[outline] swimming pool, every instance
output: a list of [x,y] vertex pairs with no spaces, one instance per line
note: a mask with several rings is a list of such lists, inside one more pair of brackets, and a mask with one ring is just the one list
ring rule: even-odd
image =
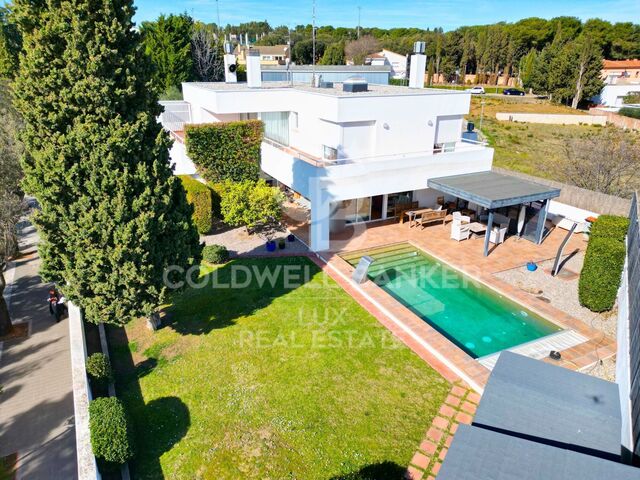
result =
[[341,257],[355,267],[362,256],[368,255],[376,261],[369,267],[368,277],[383,289],[471,356],[478,358],[559,332],[563,329],[447,265],[408,243],[404,243],[345,254]]

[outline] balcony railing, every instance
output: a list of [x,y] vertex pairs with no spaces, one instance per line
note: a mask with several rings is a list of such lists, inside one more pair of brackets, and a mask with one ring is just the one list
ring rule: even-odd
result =
[[272,140],[264,138],[263,142],[281,150],[299,159],[317,167],[330,167],[334,166],[358,164],[406,159],[421,157],[439,155],[437,156],[472,151],[477,151],[487,147],[487,142],[462,139],[454,144],[454,148],[449,147],[435,148],[433,150],[410,152],[398,154],[330,159],[325,159],[307,154],[293,147],[286,146]]

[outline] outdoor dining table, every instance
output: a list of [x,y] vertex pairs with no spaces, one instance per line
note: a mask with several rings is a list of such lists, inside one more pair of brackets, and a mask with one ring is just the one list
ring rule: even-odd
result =
[[422,214],[434,211],[432,208],[421,208],[423,209],[419,209],[407,211],[405,213],[409,220],[409,227],[412,228],[416,222],[417,217]]

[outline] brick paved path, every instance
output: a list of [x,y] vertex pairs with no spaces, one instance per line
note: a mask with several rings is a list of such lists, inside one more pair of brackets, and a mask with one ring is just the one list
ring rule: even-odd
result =
[[37,236],[33,227],[25,221],[21,226],[21,256],[15,263],[15,272],[5,272],[9,280],[13,275],[13,284],[10,290],[10,309],[13,322],[30,322],[30,337],[4,342],[0,359],[0,382],[5,390],[0,395],[0,457],[18,452],[18,465],[17,478],[26,480],[57,479],[74,480],[77,476],[69,346],[67,319],[56,324],[49,313],[46,301],[48,285],[43,283],[38,275],[39,259],[36,248]]

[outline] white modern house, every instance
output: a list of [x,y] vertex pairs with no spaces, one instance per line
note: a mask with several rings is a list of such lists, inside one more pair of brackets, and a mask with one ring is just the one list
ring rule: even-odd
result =
[[339,230],[352,223],[374,222],[396,215],[395,205],[412,201],[424,205],[434,205],[442,192],[428,188],[427,181],[433,178],[490,171],[494,152],[484,144],[462,140],[463,116],[469,112],[470,94],[466,92],[421,88],[426,60],[425,55],[413,55],[416,75],[410,87],[367,84],[366,80],[354,78],[341,83],[316,82],[316,86],[283,82],[262,82],[259,56],[248,56],[248,83],[183,83],[184,102],[166,102],[161,121],[176,140],[170,153],[176,174],[197,174],[196,168],[187,156],[184,141],[184,125],[258,118],[265,123],[265,136],[262,146],[261,168],[263,173],[307,199],[310,206],[310,248],[315,251],[329,249],[330,232]]
[[366,60],[366,64],[373,66],[382,66],[386,65],[391,67],[391,74],[394,79],[406,79],[407,57],[405,56],[389,50],[383,49],[382,51],[371,54]]

